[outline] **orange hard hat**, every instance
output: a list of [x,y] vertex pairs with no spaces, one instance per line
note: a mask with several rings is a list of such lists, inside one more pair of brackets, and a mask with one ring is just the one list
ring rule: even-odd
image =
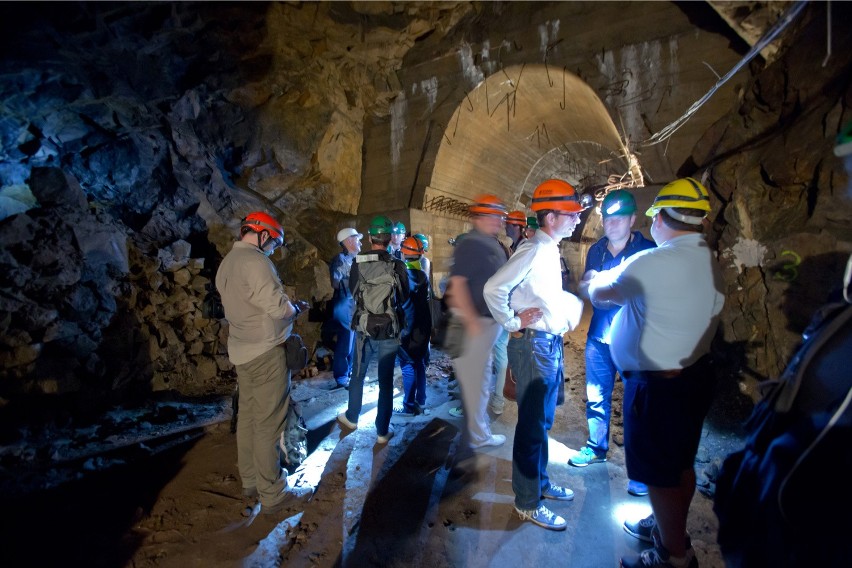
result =
[[510,224],[515,225],[522,227],[526,226],[527,217],[523,211],[517,211],[517,210],[509,213],[506,219],[506,224]]
[[579,213],[583,210],[583,206],[581,205],[576,191],[570,184],[564,181],[556,179],[550,179],[541,183],[534,191],[530,208],[536,212],[544,210],[554,210]]
[[265,230],[269,232],[270,236],[281,246],[284,240],[284,229],[277,220],[270,215],[264,212],[252,212],[242,219],[241,224],[242,229],[248,228],[256,233],[259,233]]
[[400,248],[401,251],[404,256],[419,256],[423,254],[423,247],[421,241],[415,237],[411,236],[406,238],[401,245]]
[[469,207],[469,211],[471,215],[491,215],[505,217],[507,214],[507,208],[503,202],[497,197],[491,194],[481,194],[476,197],[474,201]]

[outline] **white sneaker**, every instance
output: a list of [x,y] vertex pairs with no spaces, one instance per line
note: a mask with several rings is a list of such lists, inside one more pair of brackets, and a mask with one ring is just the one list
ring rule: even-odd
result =
[[487,440],[479,444],[472,444],[471,446],[474,450],[483,448],[488,447],[494,447],[503,445],[506,440],[506,436],[497,434],[499,435],[493,435]]

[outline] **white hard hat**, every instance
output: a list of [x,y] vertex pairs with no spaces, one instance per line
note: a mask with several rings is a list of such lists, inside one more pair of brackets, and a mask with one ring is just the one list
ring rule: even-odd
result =
[[364,236],[353,228],[345,228],[340,230],[337,234],[337,241],[342,242],[346,239],[352,236],[357,236],[359,240]]

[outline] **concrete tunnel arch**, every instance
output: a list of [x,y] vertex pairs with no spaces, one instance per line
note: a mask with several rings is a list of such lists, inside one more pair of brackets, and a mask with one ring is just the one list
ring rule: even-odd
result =
[[[487,77],[472,91],[463,97],[444,129],[429,181],[426,186],[419,208],[441,218],[442,222],[432,224],[432,249],[434,280],[438,283],[447,270],[452,251],[447,239],[469,229],[465,216],[466,206],[479,193],[492,193],[504,200],[510,210],[521,209],[531,214],[528,206],[534,188],[542,181],[551,177],[563,178],[581,191],[602,187],[615,180],[642,186],[638,163],[629,158],[621,137],[606,106],[587,83],[573,73],[540,65],[517,65],[505,68]],[[571,240],[577,244],[562,253],[567,257],[575,275],[583,266],[586,248],[601,235],[601,223],[595,214],[585,215],[580,230]]]

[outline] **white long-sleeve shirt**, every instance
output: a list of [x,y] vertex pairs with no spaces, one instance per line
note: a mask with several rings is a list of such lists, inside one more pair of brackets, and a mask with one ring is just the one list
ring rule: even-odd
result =
[[521,320],[515,314],[525,309],[533,307],[540,308],[543,313],[542,318],[529,328],[559,335],[574,329],[579,325],[583,309],[583,302],[576,296],[562,289],[560,255],[557,241],[553,239],[544,231],[537,231],[532,238],[524,241],[505,264],[487,282],[484,289],[485,300],[495,320],[510,332],[520,330]]

